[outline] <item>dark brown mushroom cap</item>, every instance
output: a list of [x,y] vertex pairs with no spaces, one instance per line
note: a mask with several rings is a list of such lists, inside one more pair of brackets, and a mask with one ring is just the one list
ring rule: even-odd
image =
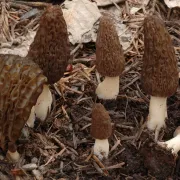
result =
[[92,112],[92,122],[90,132],[92,137],[94,137],[96,139],[106,139],[110,137],[112,132],[111,120],[109,115],[108,113],[102,104],[98,103],[94,105]]
[[48,82],[50,83],[54,83],[58,81],[63,75],[66,69],[70,55],[70,50],[68,37],[67,26],[63,16],[62,10],[61,10],[60,6],[49,6],[42,16],[40,21],[40,25],[33,42],[30,47],[30,49],[28,55],[29,56],[33,58],[33,61],[37,63],[43,71],[45,76],[48,78]]
[[154,16],[149,16],[144,19],[144,54],[143,58],[142,77],[142,86],[145,92],[148,94],[153,96],[166,97],[170,96],[176,92],[178,85],[178,73],[177,62],[174,50],[172,43],[171,38],[162,21],[158,17]]
[[95,64],[96,62],[96,67],[99,73],[104,76],[113,77],[121,75],[121,74],[124,69],[124,64],[125,62],[123,52],[116,29],[111,18],[106,15],[105,15],[101,17],[98,31],[97,35],[96,44],[96,59]]
[[43,85],[47,82],[47,78],[43,74],[42,70],[35,63],[31,61],[26,58],[25,59],[18,56],[12,55],[0,55],[0,87],[1,91],[0,96],[0,134],[1,134],[0,138],[1,146],[5,145],[4,144],[3,140],[7,139],[12,142],[14,142],[20,137],[21,131],[28,119],[32,108],[36,103],[38,97],[42,91]]

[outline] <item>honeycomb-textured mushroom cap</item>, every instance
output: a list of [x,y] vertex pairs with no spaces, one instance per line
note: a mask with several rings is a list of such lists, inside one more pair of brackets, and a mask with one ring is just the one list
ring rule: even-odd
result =
[[172,43],[171,38],[162,21],[162,20],[155,16],[149,16],[144,19],[144,54],[143,58],[142,77],[142,86],[145,92],[148,94],[153,96],[166,97],[173,95],[176,91],[178,86],[178,75],[177,62],[174,50]]
[[92,137],[94,137],[96,139],[107,139],[111,136],[112,130],[111,121],[110,117],[108,113],[102,104],[98,103],[94,105],[92,112],[92,122],[90,132]]
[[41,17],[39,28],[37,32],[33,42],[30,47],[29,51],[28,56],[32,57],[33,61],[37,63],[43,71],[45,76],[48,78],[48,82],[50,83],[54,83],[58,81],[63,75],[66,69],[70,55],[70,50],[68,37],[67,26],[63,16],[62,10],[61,10],[60,6],[51,6],[47,8],[47,9]]
[[5,139],[9,141],[14,142],[20,137],[21,131],[29,117],[32,108],[36,103],[38,97],[42,91],[43,85],[47,82],[47,78],[43,74],[41,69],[35,63],[31,61],[26,58],[25,59],[18,56],[12,55],[0,55],[0,87],[1,91],[0,96],[0,135],[1,133],[0,140],[0,145],[3,149]]
[[121,74],[124,69],[124,65],[125,59],[124,61],[124,56],[121,44],[120,44],[118,35],[115,27],[112,20],[108,15],[105,15],[101,17],[98,31],[97,35],[96,44],[96,59],[95,64],[96,62],[96,67],[99,73],[104,76],[113,77],[121,75]]

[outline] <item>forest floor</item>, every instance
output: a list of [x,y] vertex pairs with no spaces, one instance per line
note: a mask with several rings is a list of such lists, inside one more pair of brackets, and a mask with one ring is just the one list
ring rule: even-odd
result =
[[[67,71],[62,79],[55,84],[51,89],[54,96],[52,111],[46,121],[42,123],[37,120],[34,130],[26,127],[24,131],[29,133],[28,138],[21,137],[18,142],[18,150],[22,157],[17,164],[13,164],[5,160],[4,154],[0,150],[0,179],[41,179],[48,180],[52,179],[57,180],[87,180],[105,180],[134,179],[138,180],[153,179],[180,179],[180,161],[178,157],[174,157],[170,152],[158,147],[154,141],[154,135],[146,129],[146,121],[148,113],[149,100],[149,96],[144,93],[141,87],[141,70],[143,50],[143,19],[146,13],[152,10],[160,15],[163,19],[169,32],[172,37],[179,66],[180,64],[180,10],[177,8],[169,9],[163,1],[150,1],[137,15],[128,15],[128,5],[131,6],[131,1],[124,1],[119,4],[114,4],[123,9],[122,13],[123,21],[133,33],[129,48],[124,53],[126,62],[124,71],[120,79],[120,92],[116,100],[108,101],[98,100],[95,94],[95,89],[98,83],[101,78],[97,72],[94,64],[95,56],[95,42],[77,44],[72,46],[71,57],[72,66],[68,66]],[[101,102],[109,112],[113,125],[113,131],[112,135],[109,139],[110,147],[110,153],[108,159],[102,161],[98,160],[96,156],[92,155],[92,148],[95,140],[90,136],[91,116],[92,107],[95,102]],[[7,37],[12,37],[13,32],[17,36],[23,36],[27,33],[26,28],[37,29],[38,19],[36,15],[25,20],[21,20],[20,16],[31,9],[36,8],[42,11],[45,6],[45,2],[33,3],[24,2],[23,4],[15,1],[6,2],[8,7],[6,8],[8,15],[8,28],[9,32],[3,33],[7,40],[6,46],[10,42]],[[161,131],[159,138],[163,141],[171,139],[174,131],[180,124],[180,88],[176,93],[168,99],[168,118],[166,121],[166,128]],[[16,26],[12,29],[11,19],[17,20]],[[0,17],[6,19],[2,12]]]

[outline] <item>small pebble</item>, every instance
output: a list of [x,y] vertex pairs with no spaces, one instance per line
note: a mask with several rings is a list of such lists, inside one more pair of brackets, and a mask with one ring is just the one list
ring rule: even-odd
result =
[[71,156],[71,160],[73,161],[77,158],[76,157],[73,153]]
[[0,160],[4,160],[5,157],[2,155],[0,155]]
[[22,170],[23,169],[27,171],[31,171],[37,168],[38,166],[36,164],[32,163],[31,164],[27,164],[22,166]]
[[34,169],[32,172],[33,176],[34,175],[37,180],[43,180],[43,176],[39,170]]
[[69,130],[73,131],[71,130],[73,130],[73,126],[71,122],[69,125]]
[[29,139],[30,133],[28,127],[25,127],[22,129],[21,136],[23,139]]
[[42,174],[44,174],[48,171],[48,167],[46,166],[42,166],[44,165],[38,167],[40,168],[38,168],[41,172]]
[[38,163],[38,159],[35,157],[31,159],[31,163],[37,164]]

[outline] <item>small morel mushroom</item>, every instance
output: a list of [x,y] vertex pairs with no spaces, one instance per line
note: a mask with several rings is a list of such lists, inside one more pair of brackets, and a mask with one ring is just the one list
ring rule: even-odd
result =
[[148,115],[147,127],[151,130],[155,130],[155,140],[157,140],[160,129],[165,125],[165,119],[167,116],[167,98],[175,93],[177,89],[178,85],[178,75],[177,62],[173,46],[171,40],[170,36],[163,23],[158,17],[154,16],[147,16],[144,20],[144,54],[143,58],[142,77],[141,81],[142,83],[142,87],[146,93],[150,95],[149,116]]
[[33,42],[30,46],[29,53],[28,51],[28,56],[31,57],[34,62],[38,64],[41,69],[43,70],[44,74],[48,79],[49,84],[50,83],[54,83],[58,81],[63,75],[66,69],[70,55],[69,39],[68,38],[67,26],[63,16],[63,12],[59,6],[49,6],[42,16],[41,17],[39,28],[37,32]]
[[102,17],[101,16],[100,23],[97,35],[96,46],[96,66],[97,70],[101,75],[105,77],[104,81],[99,84],[96,90],[96,93],[99,98],[102,99],[106,100],[111,99],[116,99],[117,96],[119,92],[119,77],[124,69],[124,61],[125,63],[123,52],[116,29],[113,23],[111,18],[106,15]]
[[165,142],[158,142],[158,146],[159,145],[164,148],[168,150],[171,150],[172,154],[177,155],[177,154],[180,150],[180,126],[178,126],[175,131],[174,134],[174,138],[171,139]]
[[1,91],[0,96],[0,147],[5,150],[8,142],[8,150],[7,155],[14,161],[18,161],[19,155],[16,149],[16,145],[15,144],[21,134],[21,131],[29,117],[31,112],[32,107],[36,104],[37,100],[43,89],[43,85],[47,83],[47,79],[43,74],[42,70],[33,62],[29,60],[22,58],[18,56],[10,55],[0,55],[0,87]]
[[100,159],[107,158],[109,153],[109,144],[108,139],[110,136],[112,132],[111,120],[109,115],[108,113],[102,104],[98,103],[94,105],[92,112],[92,123],[90,131],[93,138],[95,138],[94,150],[94,154]]

